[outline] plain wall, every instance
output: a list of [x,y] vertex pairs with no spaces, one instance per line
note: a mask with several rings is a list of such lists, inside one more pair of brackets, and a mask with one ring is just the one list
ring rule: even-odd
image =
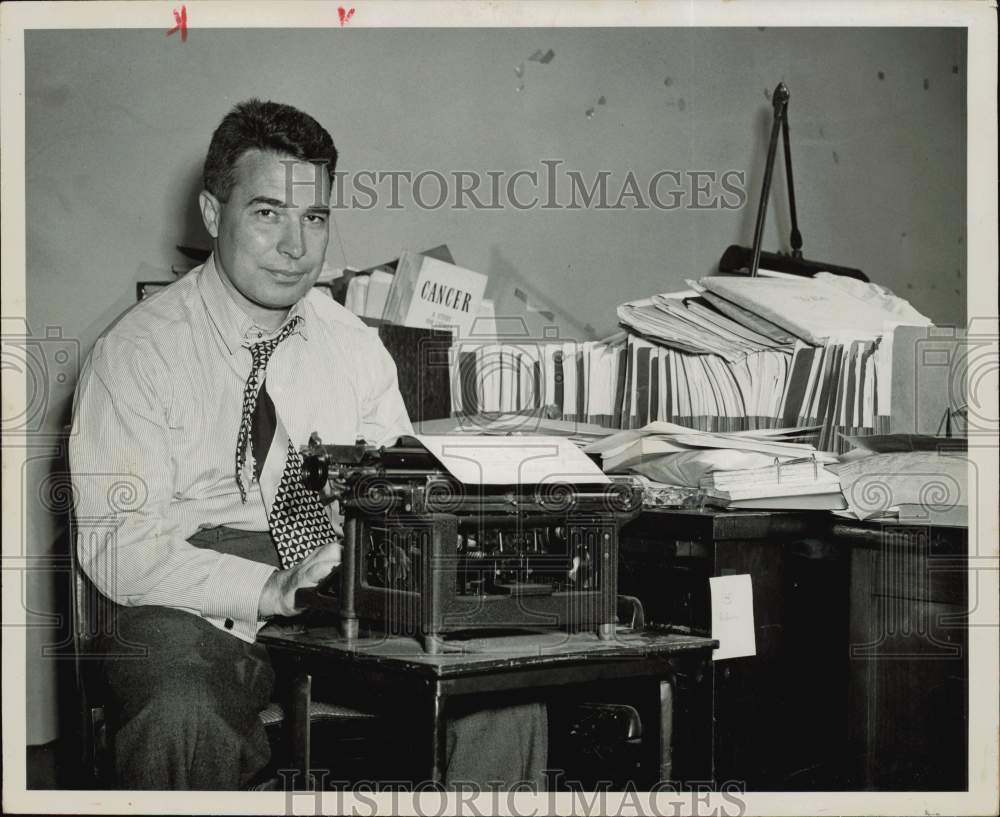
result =
[[[606,170],[614,200],[630,170],[643,187],[658,170],[744,171],[747,200],[740,209],[651,209],[595,210],[425,210],[417,207],[338,210],[327,260],[335,266],[363,267],[393,258],[401,251],[448,243],[458,264],[487,274],[499,315],[550,310],[562,336],[587,340],[615,330],[615,307],[624,301],[682,287],[684,280],[712,273],[725,246],[750,243],[771,117],[770,92],[781,79],[791,91],[789,114],[799,222],[807,258],[859,267],[940,324],[965,324],[966,144],[965,33],[961,29],[752,29],[374,30],[192,30],[186,43],[157,31],[31,31],[26,34],[27,325],[37,337],[53,326],[85,356],[101,330],[134,302],[135,281],[168,278],[180,244],[208,245],[195,206],[202,160],[213,128],[233,104],[252,95],[287,102],[310,112],[331,131],[341,153],[340,170],[470,172],[544,170],[541,160],[557,160],[589,179]],[[38,499],[61,458],[42,449],[28,464],[25,481],[28,554],[43,555],[65,550],[65,520]],[[39,654],[53,628],[38,627],[29,639],[28,742],[44,743],[57,735],[56,662]],[[763,248],[788,249],[789,222],[780,151]],[[44,409],[43,429],[55,432],[67,421],[75,375],[51,382]],[[53,578],[35,574],[27,585],[30,608],[43,612],[65,606]],[[555,56],[546,64],[528,58],[549,48]],[[529,314],[532,332],[542,319]]]

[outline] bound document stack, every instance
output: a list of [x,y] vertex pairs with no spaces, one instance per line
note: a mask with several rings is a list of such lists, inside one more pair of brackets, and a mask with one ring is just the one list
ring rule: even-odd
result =
[[772,466],[725,471],[710,472],[701,480],[700,491],[707,503],[734,509],[807,509],[840,510],[848,507],[842,494],[838,476],[824,467],[814,456],[782,462],[777,459]]

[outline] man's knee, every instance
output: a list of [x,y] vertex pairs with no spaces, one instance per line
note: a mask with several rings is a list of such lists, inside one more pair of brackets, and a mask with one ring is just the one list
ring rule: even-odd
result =
[[180,734],[196,734],[201,730],[208,730],[215,734],[231,731],[243,735],[250,731],[258,715],[255,701],[248,700],[234,689],[224,689],[209,679],[198,675],[164,678],[150,690],[150,694],[137,716],[161,725],[162,731]]
[[114,736],[116,767],[120,783],[128,788],[158,788],[235,789],[267,763],[270,754],[263,728],[253,707],[236,701],[237,696],[201,679],[187,679],[182,683],[172,680],[156,684],[137,713],[121,722]]

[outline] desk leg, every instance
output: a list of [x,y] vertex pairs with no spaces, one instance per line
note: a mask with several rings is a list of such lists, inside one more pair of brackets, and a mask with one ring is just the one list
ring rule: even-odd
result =
[[658,781],[672,781],[672,746],[674,738],[673,710],[674,706],[674,692],[671,680],[663,680],[659,682],[660,704],[659,739],[659,762]]
[[340,624],[342,635],[348,639],[354,639],[358,638],[359,624],[355,607],[355,578],[359,544],[357,540],[358,530],[358,520],[352,516],[345,520],[344,527],[345,532],[342,555],[340,596],[341,596]]
[[[690,656],[677,656],[670,662],[673,669],[671,723],[672,739],[663,736],[660,740],[671,740],[672,744],[670,755],[670,776],[679,783],[715,785],[714,754],[713,689],[713,677],[710,657]],[[661,709],[661,730],[666,715]]]
[[430,687],[430,722],[429,737],[430,763],[428,780],[437,783],[442,783],[444,775],[446,746],[446,731],[444,707],[445,697],[436,683]]

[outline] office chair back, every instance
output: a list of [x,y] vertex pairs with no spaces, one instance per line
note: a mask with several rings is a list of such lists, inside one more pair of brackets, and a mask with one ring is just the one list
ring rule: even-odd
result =
[[85,774],[98,786],[109,785],[110,777],[106,716],[106,693],[99,669],[100,656],[95,647],[102,635],[112,637],[115,630],[114,617],[115,605],[96,588],[80,566],[77,551],[77,526],[71,510],[69,529],[69,551],[71,570],[71,606],[70,611],[75,683],[79,705],[80,720],[78,726],[78,735],[81,764]]

